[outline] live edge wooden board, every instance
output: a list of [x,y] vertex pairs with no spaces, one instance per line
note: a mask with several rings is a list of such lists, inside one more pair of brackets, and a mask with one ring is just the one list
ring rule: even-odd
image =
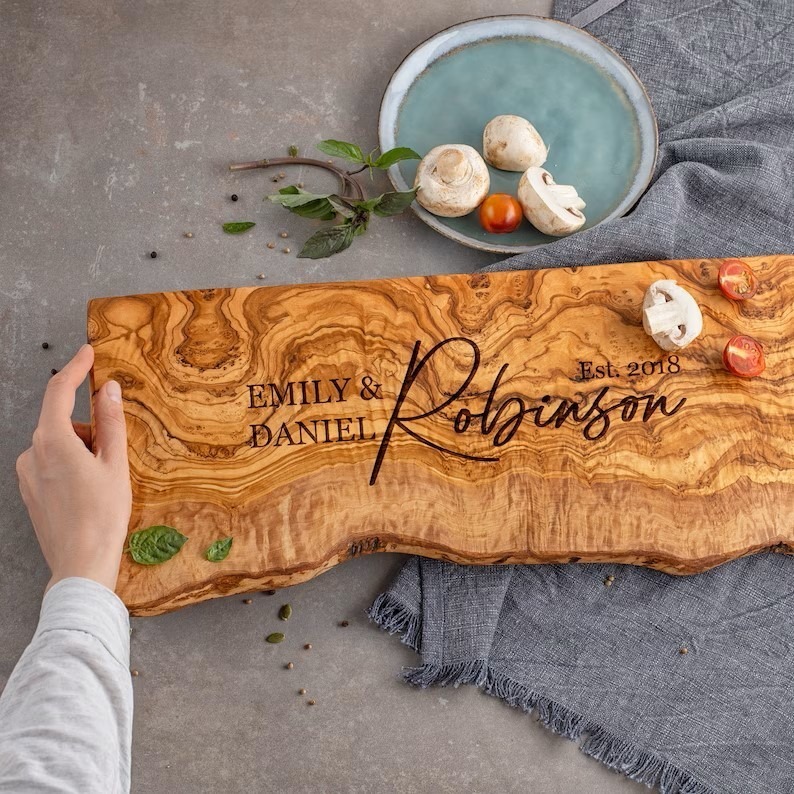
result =
[[[124,556],[117,590],[134,615],[152,615],[215,596],[296,584],[358,554],[380,551],[410,552],[465,563],[526,563],[611,561],[644,565],[675,574],[693,573],[770,546],[786,552],[794,541],[794,256],[746,257],[761,283],[754,299],[731,303],[717,289],[718,260],[647,262],[515,272],[271,287],[216,289],[95,299],[88,306],[88,337],[96,352],[92,388],[113,377],[123,386],[133,493],[132,531],[156,524],[172,525],[190,538],[178,555],[159,566],[141,566]],[[698,300],[704,316],[703,335],[677,355],[664,354],[641,329],[641,300],[651,281],[673,277]],[[767,370],[758,378],[743,380],[724,371],[721,356],[726,340],[737,332],[752,335],[765,347]],[[234,544],[226,561],[211,564],[203,556],[210,542],[230,534]]]

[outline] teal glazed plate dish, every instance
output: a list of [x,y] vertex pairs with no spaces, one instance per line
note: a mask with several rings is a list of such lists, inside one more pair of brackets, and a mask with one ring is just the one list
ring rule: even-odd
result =
[[[396,69],[383,95],[379,120],[379,143],[382,151],[404,145],[423,155],[440,144],[469,144],[482,153],[482,131],[489,120],[500,114],[514,114],[528,119],[538,130],[550,152],[544,166],[559,184],[573,185],[586,203],[584,229],[626,214],[648,185],[654,169],[658,145],[656,119],[649,99],[637,76],[615,52],[584,31],[553,19],[513,15],[477,19],[443,30],[414,49]],[[498,253],[517,254],[560,239],[541,234],[524,219],[515,233],[491,234],[481,228],[476,210],[463,218],[437,217],[414,202],[413,209],[434,230],[466,246]],[[418,161],[404,161],[388,169],[389,178],[397,190],[412,188]],[[491,192],[515,194],[521,174],[490,168]]]

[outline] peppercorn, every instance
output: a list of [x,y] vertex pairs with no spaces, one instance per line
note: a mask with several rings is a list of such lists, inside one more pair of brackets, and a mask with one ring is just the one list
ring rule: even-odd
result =
[[688,649],[685,647],[683,647],[679,649],[679,654],[684,655],[688,654]]
[[193,238],[193,233],[191,232],[185,232],[184,235],[187,238]]
[[264,280],[266,277],[267,276],[263,273],[259,273],[256,278],[260,280]]
[[306,650],[310,650],[312,649],[312,645],[309,643],[308,643],[304,645],[304,649]]
[[299,695],[303,695],[307,694],[307,690],[304,688],[302,688],[298,690]]
[[267,243],[267,248],[272,249],[274,249],[276,244],[272,241]]
[[343,627],[345,628],[349,626],[350,625],[348,620],[344,620],[339,623],[340,628],[341,627]]
[[232,194],[231,196],[231,200],[234,202],[238,201],[238,197],[239,198],[237,194]]
[[152,259],[156,259],[158,255],[156,251],[152,251],[150,254],[150,256]]
[[295,667],[294,666],[293,662],[289,662],[285,665],[286,669],[291,670]]
[[313,699],[311,699],[308,701],[307,702],[309,706],[314,706],[316,703],[317,702]]
[[49,343],[47,342],[43,342],[41,346],[45,350],[49,348]]
[[248,605],[252,604],[252,599],[248,598],[247,598],[243,600],[243,603]]
[[132,669],[131,671],[131,675],[134,677],[138,677],[139,675],[139,671],[135,669]]
[[58,370],[54,368],[52,368],[51,371],[51,375],[55,376],[58,372]]
[[279,236],[282,238],[286,238],[288,237],[288,233],[286,231],[282,231]]
[[291,250],[289,247],[286,247],[282,249],[283,253],[288,254],[292,251]]

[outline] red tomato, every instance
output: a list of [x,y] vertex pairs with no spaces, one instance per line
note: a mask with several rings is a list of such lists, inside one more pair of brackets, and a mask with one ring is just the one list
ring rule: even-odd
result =
[[753,377],[762,373],[765,368],[765,363],[763,349],[759,342],[748,336],[742,335],[736,335],[729,340],[723,352],[723,359],[726,369],[733,374],[744,377]]
[[726,297],[732,300],[741,300],[752,298],[756,293],[758,284],[756,276],[746,263],[738,259],[726,259],[721,266],[718,275],[718,283],[721,290]]
[[523,216],[521,207],[517,199],[508,194],[491,194],[485,198],[480,207],[479,214],[480,222],[485,231],[496,234],[509,233],[514,231],[520,224]]

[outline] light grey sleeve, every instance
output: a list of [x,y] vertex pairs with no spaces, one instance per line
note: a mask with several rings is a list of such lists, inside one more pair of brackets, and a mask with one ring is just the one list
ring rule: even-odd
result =
[[37,630],[10,677],[0,699],[0,791],[4,794],[51,794],[126,794],[129,790],[133,698],[129,667],[129,615],[124,605],[112,591],[92,580],[74,577],[58,581],[44,596]]

